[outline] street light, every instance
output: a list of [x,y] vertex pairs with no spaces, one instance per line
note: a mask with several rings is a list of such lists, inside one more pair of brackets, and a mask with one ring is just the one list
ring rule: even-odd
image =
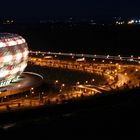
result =
[[62,84],[62,87],[66,86],[64,85],[66,84]]
[[33,87],[31,88],[30,89],[30,93],[32,93],[34,89]]
[[77,83],[76,81],[76,85],[79,85],[80,84],[79,80]]
[[30,88],[30,94],[32,98],[33,96],[35,92],[34,93],[34,88],[32,88],[34,87]]
[[91,82],[91,84],[96,80],[94,79],[92,79]]
[[62,91],[62,90],[65,86],[65,84],[62,84],[60,90],[61,93]]
[[19,85],[18,83],[18,87],[21,87],[20,83]]
[[88,84],[88,81],[85,81],[85,84]]

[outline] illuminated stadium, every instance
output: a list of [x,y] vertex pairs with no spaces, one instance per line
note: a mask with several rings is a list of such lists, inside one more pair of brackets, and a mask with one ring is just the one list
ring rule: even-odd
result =
[[18,79],[18,78],[22,73],[26,67],[27,66],[28,54],[28,47],[26,41],[20,36],[16,34],[6,33],[0,33],[0,87],[2,87],[11,84],[9,83]]

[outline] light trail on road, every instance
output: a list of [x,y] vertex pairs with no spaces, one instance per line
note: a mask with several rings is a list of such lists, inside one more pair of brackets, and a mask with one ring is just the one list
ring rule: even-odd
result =
[[116,60],[121,60],[133,62],[140,62],[140,57],[135,57],[131,56],[129,57],[119,56],[121,55],[115,56],[106,55],[102,55],[92,54],[94,55],[90,54],[84,54],[70,53],[65,53],[57,52],[59,53],[55,52],[42,52],[38,51],[40,52],[36,51],[30,51],[30,53],[35,54],[39,54],[37,53],[42,54],[54,55],[67,56],[71,56],[80,57],[95,58],[105,59]]
[[[92,96],[96,94],[102,94],[105,92],[112,92],[112,90],[123,90],[127,84],[127,88],[131,88],[136,86],[134,85],[136,85],[140,87],[140,57],[132,57],[134,56],[128,57],[119,56],[102,55],[80,54],[68,53],[64,53],[58,52],[60,53],[52,52],[42,52],[30,51],[29,63],[33,65],[37,65],[41,67],[57,68],[70,70],[81,71],[93,74],[94,73],[95,73],[106,78],[106,84],[99,85],[89,84],[79,84],[74,86],[68,85],[71,87],[76,89],[73,90],[63,91],[62,90],[60,94],[52,96],[44,95],[43,94],[42,102],[40,98],[41,97],[31,98],[27,98],[16,100],[11,101],[3,103],[0,103],[0,110],[2,110],[7,109],[7,105],[12,109],[19,109],[19,105],[20,103],[20,108],[26,108],[40,106],[46,104],[48,101],[52,103],[60,103],[64,100],[75,99],[79,98],[82,96]],[[92,63],[87,61],[80,62],[76,61],[77,59],[78,58],[85,58],[84,61],[87,58],[98,59],[102,59],[101,63],[94,61]],[[70,60],[65,60],[65,56],[69,56],[71,59],[73,55],[75,57],[77,58]],[[122,61],[128,62],[128,61],[132,63],[133,64],[125,64],[119,63],[120,59]],[[109,60],[113,60],[109,63],[103,63],[105,59]],[[55,55],[63,57],[63,60],[59,59],[60,58]],[[42,55],[38,57],[39,53],[40,54]],[[50,56],[51,54],[51,57],[47,57],[48,55]]]

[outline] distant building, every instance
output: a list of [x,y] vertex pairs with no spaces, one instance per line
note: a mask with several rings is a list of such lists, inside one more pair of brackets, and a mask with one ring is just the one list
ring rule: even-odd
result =
[[116,25],[121,25],[125,24],[125,21],[116,21]]
[[128,20],[128,25],[139,25],[140,24],[140,20],[138,19],[130,19],[132,20]]

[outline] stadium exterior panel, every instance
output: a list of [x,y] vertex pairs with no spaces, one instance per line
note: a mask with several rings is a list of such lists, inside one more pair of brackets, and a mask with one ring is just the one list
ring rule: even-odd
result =
[[17,79],[22,73],[26,67],[27,66],[28,56],[29,51],[28,50],[28,46],[25,40],[25,39],[20,36],[16,34],[6,33],[0,33],[0,87],[2,87],[11,84],[9,83]]

